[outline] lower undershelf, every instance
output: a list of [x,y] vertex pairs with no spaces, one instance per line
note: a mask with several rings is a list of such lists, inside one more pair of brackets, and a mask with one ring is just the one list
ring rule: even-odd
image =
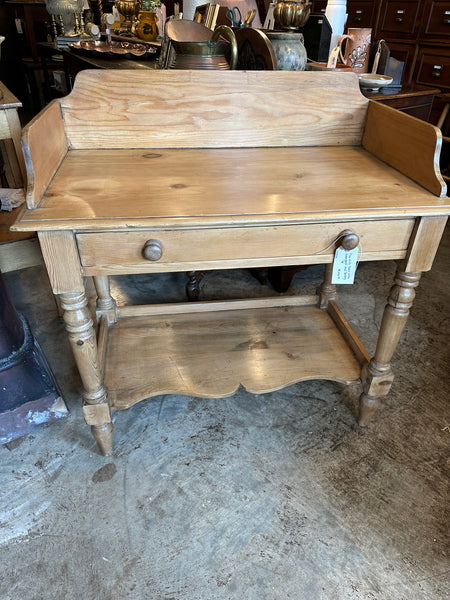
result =
[[173,315],[124,317],[108,328],[104,363],[105,379],[113,408],[123,409],[152,396],[171,393],[200,397],[224,397],[232,395],[241,384],[250,393],[267,393],[297,382],[310,379],[325,379],[348,383],[359,380],[361,366],[328,313],[314,306],[290,306]]

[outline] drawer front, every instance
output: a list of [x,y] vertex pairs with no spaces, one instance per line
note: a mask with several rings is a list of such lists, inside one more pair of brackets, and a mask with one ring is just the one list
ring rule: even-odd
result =
[[410,35],[414,33],[418,25],[418,18],[420,3],[416,0],[388,0],[385,5],[385,9],[382,17],[381,34],[406,34]]
[[446,36],[450,35],[450,2],[432,2],[431,9],[426,26],[425,35]]
[[[157,272],[291,264],[318,264],[332,261],[337,239],[344,230],[350,230],[360,237],[361,260],[371,260],[404,257],[415,219],[371,222],[362,222],[217,229],[82,233],[77,235],[78,246],[82,264],[86,275],[122,273]],[[149,250],[150,259],[144,257],[144,248]]]
[[370,27],[374,27],[374,22],[376,3],[371,1],[363,2],[365,1],[358,1],[354,2],[350,1],[347,4],[347,8],[348,16],[346,24],[346,28]]
[[326,9],[327,5],[327,0],[313,0],[311,7],[311,13],[318,14],[325,14]]
[[377,98],[377,101],[402,111],[415,117],[425,121],[428,121],[431,111],[434,95],[433,93],[421,96],[414,96],[402,98],[391,98],[387,95],[386,98]]
[[450,52],[444,50],[441,52],[435,49],[425,49],[423,48],[419,50],[415,75],[415,80],[418,84],[431,85],[435,86],[441,89],[450,89]]
[[429,121],[431,110],[431,105],[421,105],[423,106],[418,106],[403,108],[399,109],[399,110],[417,118],[424,121]]

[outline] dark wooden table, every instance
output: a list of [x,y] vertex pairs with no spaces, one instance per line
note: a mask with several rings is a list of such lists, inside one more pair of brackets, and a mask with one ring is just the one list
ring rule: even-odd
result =
[[122,70],[126,69],[141,70],[152,70],[158,68],[158,63],[156,55],[154,60],[134,60],[123,58],[105,58],[87,55],[75,52],[69,49],[63,49],[62,52],[66,77],[70,90],[73,86],[73,82],[77,73],[83,70],[90,69],[117,69]]
[[434,98],[442,90],[423,86],[404,85],[399,88],[391,88],[388,86],[375,92],[364,91],[363,93],[367,98],[381,102],[425,121],[429,120],[431,110]]

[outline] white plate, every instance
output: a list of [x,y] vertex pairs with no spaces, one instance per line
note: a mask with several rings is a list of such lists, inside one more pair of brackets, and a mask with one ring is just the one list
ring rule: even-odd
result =
[[393,82],[393,78],[389,76],[372,73],[367,73],[359,75],[359,83],[361,88],[368,90],[377,90],[381,87],[388,85]]

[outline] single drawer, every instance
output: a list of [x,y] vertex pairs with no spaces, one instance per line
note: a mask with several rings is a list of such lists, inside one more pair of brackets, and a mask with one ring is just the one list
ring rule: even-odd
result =
[[381,29],[381,34],[387,33],[412,34],[415,30],[418,24],[419,2],[416,0],[392,0],[394,1],[387,0],[385,7],[385,11],[383,17]]
[[433,93],[415,96],[409,96],[402,98],[392,98],[388,96],[381,98],[377,98],[377,101],[402,111],[415,117],[425,121],[428,121],[435,93]]
[[416,70],[415,81],[420,84],[431,85],[441,88],[450,88],[450,52],[440,51],[435,49],[421,48],[418,56]]
[[363,27],[373,27],[374,23],[374,17],[376,5],[373,1],[367,1],[359,0],[354,2],[352,1],[347,2],[347,6],[348,16],[346,24],[346,28]]
[[312,3],[311,9],[311,13],[318,14],[324,14],[326,10],[327,4],[327,0],[313,0]]
[[350,231],[359,236],[360,260],[373,260],[393,258],[402,258],[405,254],[415,219],[403,219],[368,222],[358,222],[213,229],[192,229],[151,231],[78,233],[77,240],[82,264],[86,275],[174,271],[296,264],[316,264],[332,262],[335,248],[340,244],[339,239],[343,231]]
[[426,26],[425,33],[428,35],[445,36],[450,34],[450,2],[432,2],[431,9]]

